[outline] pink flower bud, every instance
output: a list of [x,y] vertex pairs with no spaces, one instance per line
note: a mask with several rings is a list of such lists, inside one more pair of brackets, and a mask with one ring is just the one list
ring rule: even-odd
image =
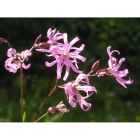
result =
[[54,116],[58,114],[59,112],[57,108],[55,107],[57,106],[53,106],[48,109],[48,114],[52,116]]
[[42,42],[38,44],[35,44],[34,46],[37,50],[38,48],[41,49],[39,48],[45,49],[49,49],[50,48],[50,44],[46,42]]
[[7,42],[7,40],[3,38],[0,38],[0,44],[4,42]]
[[99,62],[100,60],[96,61],[92,66],[91,71],[93,72],[98,68],[99,64]]
[[63,104],[62,100],[57,106],[53,106],[48,109],[48,114],[52,116],[54,116],[58,114],[59,112],[61,115],[61,117],[64,113],[68,113],[69,111],[70,110],[66,108],[65,104]]
[[40,43],[41,37],[42,39],[42,34],[41,34],[36,38],[35,43],[35,44],[38,43],[36,44]]

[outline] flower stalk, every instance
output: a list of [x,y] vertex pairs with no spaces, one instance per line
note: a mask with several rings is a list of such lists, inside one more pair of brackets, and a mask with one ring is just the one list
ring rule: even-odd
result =
[[33,122],[38,122],[40,120],[48,114],[48,112],[46,113],[40,117],[35,121]]
[[39,111],[44,105],[45,103],[48,99],[54,92],[57,88],[58,79],[56,79],[56,82],[54,87],[51,91],[46,97],[41,104],[37,110],[34,114],[32,118],[31,122],[33,122],[36,116]]
[[21,120],[23,123],[23,115],[24,111],[23,98],[23,73],[22,62],[19,64],[21,64],[20,71],[20,99],[21,113]]

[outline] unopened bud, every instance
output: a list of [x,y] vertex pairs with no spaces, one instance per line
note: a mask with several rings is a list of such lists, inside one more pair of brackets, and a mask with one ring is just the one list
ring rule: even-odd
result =
[[48,114],[52,116],[54,116],[58,114],[59,112],[57,108],[55,107],[57,106],[53,106],[48,109]]
[[36,44],[40,43],[41,37],[42,39],[42,34],[41,34],[36,38],[35,43]]
[[46,42],[42,42],[38,44],[35,44],[34,47],[36,48],[49,49],[50,48],[50,44]]
[[7,42],[7,40],[3,38],[0,38],[0,44],[4,42]]
[[69,111],[63,103],[62,100],[57,106],[53,106],[48,109],[48,114],[51,114],[49,115],[54,116],[58,114],[59,112],[62,116],[64,113],[68,113]]
[[98,68],[99,64],[99,62],[100,60],[96,61],[92,66],[91,71],[93,72]]

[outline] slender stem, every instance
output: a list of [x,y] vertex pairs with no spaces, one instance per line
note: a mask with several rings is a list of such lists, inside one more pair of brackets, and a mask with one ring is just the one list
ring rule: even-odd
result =
[[96,73],[91,75],[92,72],[91,71],[86,75],[89,76],[96,76],[98,74]]
[[51,91],[46,97],[37,110],[33,116],[31,121],[33,122],[36,116],[36,115],[43,106],[48,99],[54,92],[56,90],[57,86],[58,79],[56,79],[56,82],[54,87]]
[[21,120],[23,123],[23,115],[24,111],[23,100],[23,71],[22,64],[21,62],[20,73],[20,99],[21,113]]
[[13,48],[10,43],[6,40],[6,42],[10,48]]
[[16,54],[15,50],[13,48],[10,43],[6,40],[7,45],[11,48],[12,48],[14,54],[15,53]]
[[30,49],[28,53],[24,59],[21,61],[24,62],[26,58],[27,58],[29,53],[33,50],[34,46],[34,44]]
[[33,122],[37,122],[48,114],[48,112],[46,113],[39,118],[35,121]]

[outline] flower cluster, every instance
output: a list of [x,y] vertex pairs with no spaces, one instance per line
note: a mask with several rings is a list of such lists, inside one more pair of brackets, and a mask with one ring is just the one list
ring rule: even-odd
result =
[[[56,64],[57,66],[56,70],[57,80],[61,79],[62,71],[64,64],[66,67],[65,76],[64,74],[63,80],[66,81],[69,75],[71,70],[78,74],[77,78],[75,80],[65,83],[61,85],[55,85],[59,88],[64,89],[64,91],[67,97],[69,103],[72,107],[76,107],[78,103],[79,104],[81,109],[85,111],[88,111],[91,107],[91,103],[89,103],[85,100],[95,93],[97,93],[97,91],[95,87],[90,85],[89,77],[94,76],[100,77],[105,75],[112,76],[116,79],[119,84],[120,84],[127,89],[126,84],[131,84],[134,82],[130,78],[127,80],[122,79],[127,75],[129,71],[127,69],[120,71],[118,70],[122,64],[123,61],[124,63],[125,58],[121,58],[117,64],[117,58],[116,58],[112,56],[113,52],[117,52],[119,54],[121,53],[117,50],[115,50],[111,51],[111,46],[107,47],[107,53],[109,57],[108,64],[108,66],[110,67],[97,70],[97,69],[99,65],[99,60],[94,63],[91,68],[90,72],[87,74],[83,73],[83,71],[79,69],[78,64],[78,60],[85,62],[87,58],[81,55],[80,56],[80,52],[84,50],[85,45],[83,43],[80,47],[76,47],[74,44],[79,41],[79,37],[75,37],[72,41],[68,42],[68,34],[66,33],[61,33],[55,29],[53,31],[50,27],[47,32],[47,36],[48,40],[45,42],[41,42],[42,35],[39,35],[35,41],[33,48],[37,51],[46,53],[46,56],[55,58],[54,59],[54,61],[50,62],[46,61],[45,63],[46,67],[50,67]],[[28,69],[30,66],[30,64],[26,65],[25,67],[24,60],[28,60],[28,56],[32,56],[31,50],[33,49],[22,51],[24,52],[18,53],[17,53],[15,49],[11,48],[9,48],[7,54],[8,58],[5,63],[5,68],[10,72],[16,73],[18,69],[22,66],[24,69]],[[65,106],[61,101],[58,106],[54,107],[53,107],[48,110],[50,114],[53,114],[60,113],[61,115],[68,112],[68,111]],[[1,38],[0,41],[2,42],[6,42],[6,40]],[[80,92],[84,92],[85,96],[80,93]]]

